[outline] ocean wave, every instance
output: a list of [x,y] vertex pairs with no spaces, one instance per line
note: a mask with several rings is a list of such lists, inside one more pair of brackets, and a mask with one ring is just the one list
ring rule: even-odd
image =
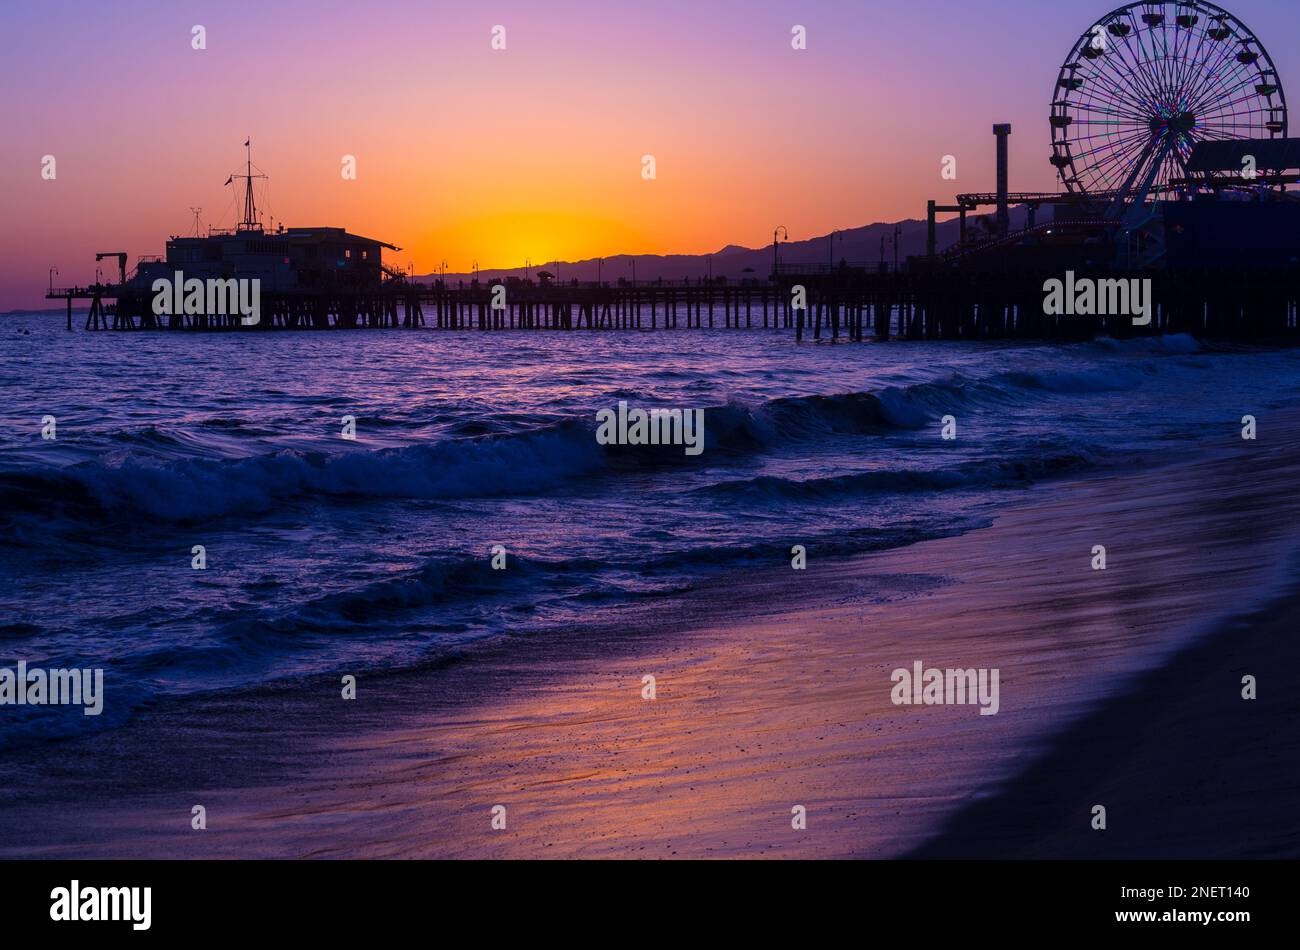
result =
[[285,640],[299,641],[304,634],[348,633],[382,623],[386,618],[422,608],[466,598],[480,599],[523,589],[541,589],[550,580],[566,571],[594,570],[598,566],[585,562],[543,565],[517,555],[508,555],[508,570],[492,570],[486,551],[482,557],[434,557],[419,567],[365,582],[357,586],[324,594],[286,608],[263,609],[250,613],[244,609],[232,609],[208,618],[217,631],[219,639],[244,651]]
[[81,517],[97,513],[101,518],[137,515],[172,523],[194,523],[240,513],[266,512],[287,499],[305,496],[424,499],[489,497],[541,491],[601,466],[603,456],[590,431],[578,423],[571,423],[534,432],[367,451],[362,449],[334,454],[288,450],[241,459],[189,458],[163,461],[129,456],[113,463],[85,462],[63,468],[0,472],[0,513],[44,511]]
[[1124,339],[1100,337],[1079,346],[1093,350],[1099,350],[1107,353],[1165,355],[1184,355],[1201,352],[1205,349],[1205,345],[1189,334],[1177,333],[1154,336],[1147,336]]
[[1064,452],[1032,458],[972,463],[945,469],[915,469],[879,470],[803,479],[793,479],[769,475],[723,482],[697,489],[701,493],[747,503],[772,500],[816,502],[882,494],[1022,486],[1028,483],[1084,469],[1096,463],[1093,456],[1085,452]]
[[705,410],[706,445],[734,452],[756,451],[770,446],[846,436],[866,436],[886,434],[892,431],[922,429],[943,415],[980,397],[983,386],[954,373],[948,380],[887,387],[876,391],[774,398],[753,407],[735,402]]
[[1144,374],[1134,367],[1118,366],[1077,371],[1059,370],[1017,370],[1003,374],[1006,380],[1021,388],[1059,394],[1082,394],[1130,391],[1140,387]]
[[[548,491],[607,469],[712,463],[719,456],[755,456],[781,447],[923,429],[946,414],[999,407],[1033,398],[1033,392],[1088,393],[1135,387],[1142,382],[1140,369],[1120,366],[1085,371],[1019,370],[978,379],[953,372],[944,378],[863,392],[781,397],[752,404],[736,401],[704,408],[706,453],[688,457],[679,446],[601,446],[595,442],[595,417],[537,420],[533,428],[502,432],[494,425],[461,424],[455,436],[424,444],[368,449],[357,442],[337,451],[289,449],[240,458],[212,457],[220,449],[184,433],[148,428],[132,433],[123,446],[99,459],[67,465],[0,471],[0,519],[20,514],[52,521],[61,517],[82,525],[116,521],[125,524],[194,524],[236,515],[263,513],[303,498],[460,499],[527,495]],[[953,476],[935,472],[936,484]],[[15,543],[30,534],[12,532]]]
[[[215,633],[219,646],[183,651],[169,647],[149,665],[153,668],[207,670],[214,666],[239,664],[258,654],[278,655],[288,648],[309,649],[313,637],[380,637],[389,626],[405,630],[411,614],[437,607],[442,622],[448,622],[456,607],[469,608],[481,620],[496,611],[516,617],[540,604],[611,602],[677,594],[714,575],[746,564],[785,564],[790,556],[786,544],[757,541],[725,545],[700,544],[664,551],[637,562],[588,558],[548,559],[509,554],[506,570],[493,570],[488,555],[436,557],[420,566],[313,597],[287,607],[233,608],[195,618]],[[921,518],[890,526],[805,534],[800,541],[823,556],[846,556],[897,547],[961,532],[987,522],[980,519]],[[462,644],[458,637],[447,644],[435,637],[427,640],[421,650],[424,659]]]

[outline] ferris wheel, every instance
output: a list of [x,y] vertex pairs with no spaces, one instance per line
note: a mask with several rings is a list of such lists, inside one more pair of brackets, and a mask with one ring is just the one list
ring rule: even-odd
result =
[[1239,18],[1205,0],[1165,3],[1131,3],[1105,15],[1078,39],[1060,71],[1052,104],[1053,163],[1069,192],[1124,202],[1140,202],[1169,188],[1173,180],[1187,177],[1186,161],[1198,142],[1286,137],[1287,113],[1285,95],[1273,61],[1255,34]]

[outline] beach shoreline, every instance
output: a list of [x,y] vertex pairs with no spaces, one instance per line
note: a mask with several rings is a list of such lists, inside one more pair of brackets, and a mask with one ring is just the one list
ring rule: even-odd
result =
[[[1300,735],[1279,725],[1300,721],[1300,700],[1279,670],[1292,670],[1300,659],[1300,643],[1294,636],[1294,619],[1300,612],[1299,585],[1262,608],[1224,622],[1213,634],[1194,643],[1058,734],[1047,752],[1015,777],[1001,795],[971,803],[950,817],[932,838],[904,856],[917,859],[1050,859],[1101,860],[1295,859],[1300,853],[1300,821],[1293,815],[1300,771]],[[1257,699],[1244,700],[1245,676],[1256,678]],[[1093,828],[1093,810],[1099,805],[1106,809],[1106,828]]]
[[[342,700],[337,678],[165,702],[124,728],[0,756],[0,857],[720,857],[1168,856],[1172,832],[1153,826],[1144,842],[1115,832],[1085,840],[1091,818],[1061,804],[1087,787],[1077,774],[1036,806],[1042,821],[1015,826],[1017,804],[1054,754],[1095,780],[1111,802],[1161,800],[1160,781],[1129,756],[1099,772],[1118,707],[1141,710],[1156,746],[1196,754],[1197,736],[1173,728],[1196,720],[1196,696],[1169,707],[1183,680],[1133,698],[1130,689],[1153,670],[1184,676],[1180,656],[1213,643],[1219,663],[1235,617],[1272,631],[1296,601],[1288,579],[1299,503],[1284,496],[1300,465],[1281,427],[1270,443],[1233,443],[1231,427],[1196,462],[1035,486],[997,513],[989,527],[865,556],[809,562],[808,571],[766,570],[715,584],[595,629],[495,643],[442,667],[358,678],[357,700]],[[1001,670],[999,714],[981,717],[976,706],[894,706],[891,670],[924,665]],[[1212,801],[1238,818],[1183,839],[1178,855],[1231,858],[1261,850],[1239,823],[1293,821],[1284,814],[1251,811],[1223,788]],[[1206,737],[1215,748],[1249,730],[1257,749],[1280,749],[1275,721],[1259,714],[1279,702],[1276,682],[1255,705],[1239,698],[1221,708],[1239,715]],[[1287,660],[1284,639],[1257,634],[1252,664],[1264,672]],[[1106,730],[1062,745],[1059,736],[1108,714]],[[1020,831],[988,840],[985,813]],[[1107,570],[1092,570],[1094,544],[1108,547]],[[1192,671],[1201,690],[1215,667],[1202,660]],[[1273,851],[1295,854],[1293,834],[1278,836]],[[205,808],[206,831],[191,828],[194,805]],[[1228,668],[1219,698],[1241,691]],[[656,677],[656,698],[642,698],[646,675]],[[506,828],[491,827],[496,805],[505,806]],[[807,828],[791,827],[798,807],[805,809]]]

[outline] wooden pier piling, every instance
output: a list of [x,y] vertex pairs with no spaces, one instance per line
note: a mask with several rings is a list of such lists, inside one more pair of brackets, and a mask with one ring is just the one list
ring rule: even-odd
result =
[[[1062,316],[1044,314],[1044,280],[1064,276],[1051,273],[985,273],[950,270],[909,273],[834,274],[770,281],[539,285],[520,281],[452,286],[394,280],[365,291],[263,291],[258,326],[244,326],[239,314],[154,315],[150,290],[129,285],[97,285],[87,288],[51,289],[47,298],[65,300],[69,331],[75,301],[88,303],[85,330],[271,331],[399,328],[447,331],[637,331],[645,333],[719,327],[725,330],[755,329],[755,308],[761,312],[761,328],[819,342],[1030,339],[1067,340],[1175,332],[1246,341],[1290,341],[1300,336],[1300,268],[1280,270],[1105,273],[1077,277],[1152,280],[1153,314],[1149,326],[1135,326],[1129,314]],[[795,289],[802,288],[806,307],[794,308]]]

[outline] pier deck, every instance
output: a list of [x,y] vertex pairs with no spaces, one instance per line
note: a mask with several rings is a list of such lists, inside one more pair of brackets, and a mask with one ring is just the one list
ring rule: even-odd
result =
[[[152,292],[124,284],[51,289],[46,298],[67,301],[68,329],[72,330],[74,301],[90,302],[84,329],[221,331],[322,330],[370,328],[436,329],[449,331],[759,329],[789,332],[797,339],[838,340],[1085,339],[1100,335],[1118,337],[1173,332],[1240,340],[1295,340],[1300,306],[1300,268],[1279,271],[1111,272],[1079,277],[1151,279],[1154,304],[1151,325],[1137,328],[1127,315],[1050,316],[1043,313],[1044,281],[1062,273],[983,273],[949,270],[890,273],[782,273],[774,281],[620,284],[540,284],[517,281],[453,285],[390,280],[372,290],[263,290],[258,325],[243,326],[239,314],[154,315]],[[795,309],[796,288],[803,287],[807,307]]]

